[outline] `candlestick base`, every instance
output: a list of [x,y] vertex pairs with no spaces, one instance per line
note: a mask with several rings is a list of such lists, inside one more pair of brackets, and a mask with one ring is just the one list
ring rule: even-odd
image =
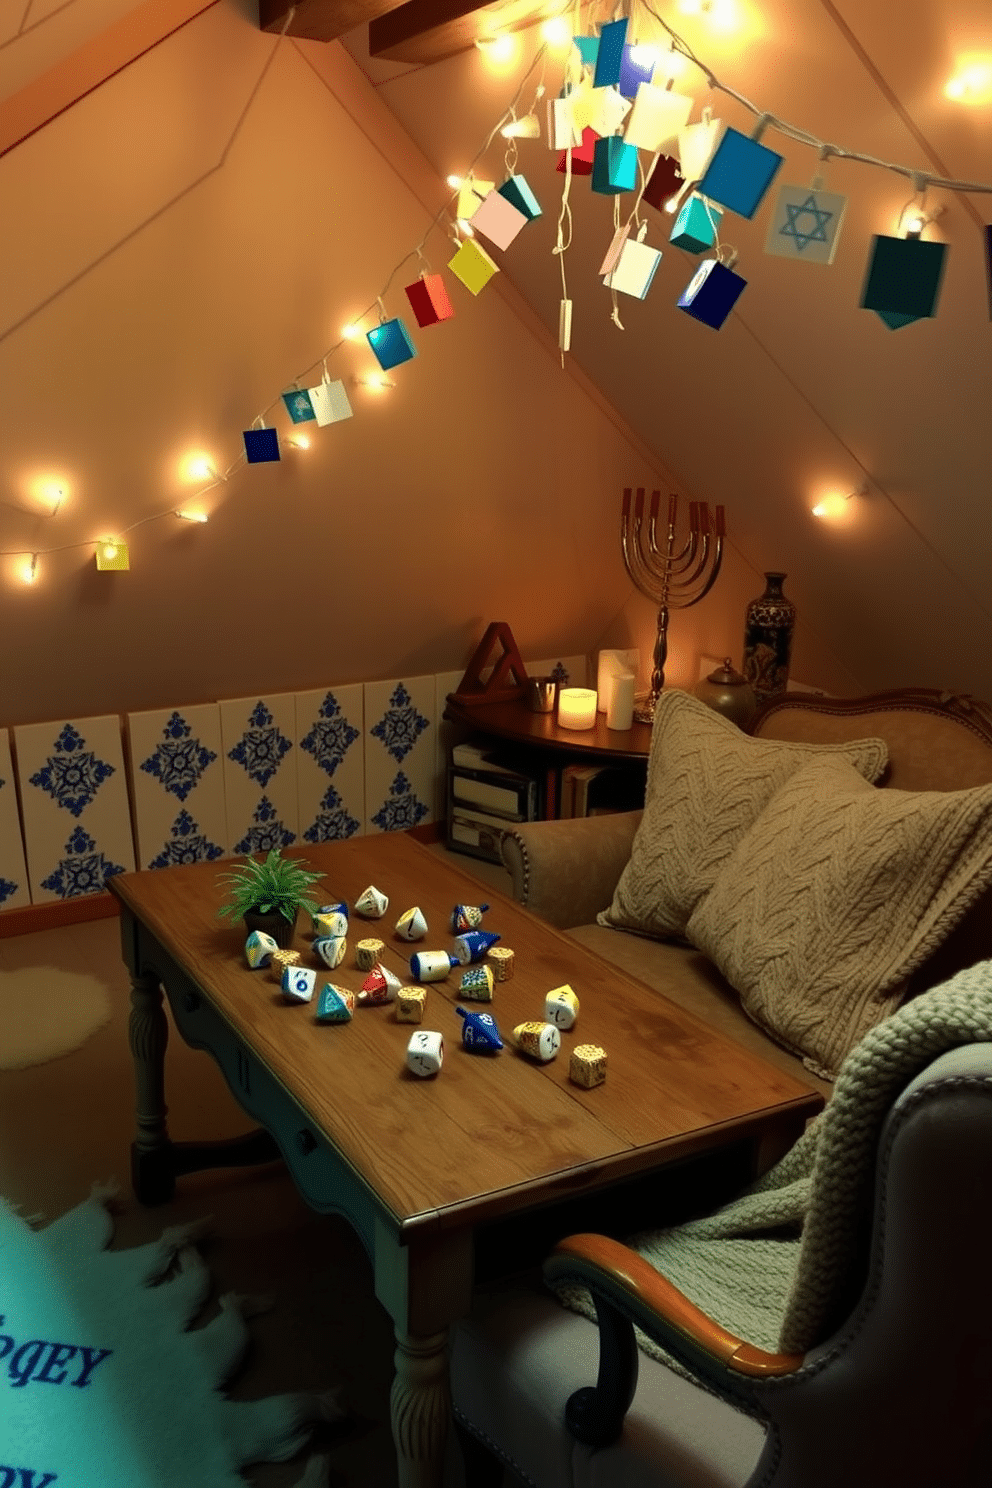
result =
[[650,691],[643,694],[638,694],[635,700],[633,715],[635,721],[643,723],[653,724],[657,702],[657,694]]

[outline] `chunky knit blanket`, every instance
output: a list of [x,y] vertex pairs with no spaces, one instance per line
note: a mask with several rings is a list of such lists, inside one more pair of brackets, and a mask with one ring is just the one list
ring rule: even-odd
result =
[[[850,1275],[872,1202],[875,1163],[883,1122],[898,1093],[938,1055],[958,1045],[992,1041],[992,961],[985,961],[910,1002],[867,1033],[843,1063],[830,1103],[785,1157],[737,1199],[710,1216],[670,1229],[636,1235],[629,1243],[716,1321],[750,1342],[767,1350],[803,1353],[829,1336],[843,1319],[850,1300]],[[593,1301],[585,1288],[560,1284],[554,1288],[563,1304],[594,1319]],[[681,1373],[688,1372],[638,1329],[638,1342],[645,1352]]]

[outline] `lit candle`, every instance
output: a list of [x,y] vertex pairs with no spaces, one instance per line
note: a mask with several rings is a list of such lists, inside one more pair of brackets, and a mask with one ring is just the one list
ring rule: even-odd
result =
[[632,727],[633,717],[635,677],[630,673],[623,673],[612,678],[612,688],[609,706],[607,712],[607,729],[618,731],[627,731]]
[[596,722],[597,694],[595,690],[583,688],[568,688],[559,690],[558,711],[558,722],[561,727],[580,730],[593,728]]

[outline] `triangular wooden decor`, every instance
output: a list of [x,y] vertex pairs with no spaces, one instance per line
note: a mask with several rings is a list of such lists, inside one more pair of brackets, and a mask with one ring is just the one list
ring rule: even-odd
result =
[[[523,697],[526,690],[527,672],[507,622],[492,622],[486,631],[453,695],[461,703],[466,704],[508,701]],[[493,669],[488,679],[483,682],[481,673],[491,664]],[[494,663],[494,653],[498,645],[502,647],[502,653]]]

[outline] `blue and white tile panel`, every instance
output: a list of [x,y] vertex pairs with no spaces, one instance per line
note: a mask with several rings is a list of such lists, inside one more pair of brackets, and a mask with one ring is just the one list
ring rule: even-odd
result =
[[21,726],[14,729],[31,900],[36,904],[102,892],[110,875],[135,869],[134,854],[119,718],[112,716]]
[[23,849],[9,736],[7,729],[0,729],[0,911],[22,907],[31,903],[26,864]]
[[299,831],[295,694],[288,693],[221,701],[219,705],[229,852],[237,856],[291,846],[298,841]]
[[295,694],[299,838],[301,845],[345,838],[365,833],[364,708],[364,685],[359,683]]
[[138,863],[143,870],[226,857],[229,852],[225,802],[223,753],[219,706],[215,703],[128,714],[127,724]]
[[364,684],[365,750],[365,813],[367,833],[401,830],[433,821],[436,817],[436,759],[435,748],[436,722],[435,677],[430,676]]

